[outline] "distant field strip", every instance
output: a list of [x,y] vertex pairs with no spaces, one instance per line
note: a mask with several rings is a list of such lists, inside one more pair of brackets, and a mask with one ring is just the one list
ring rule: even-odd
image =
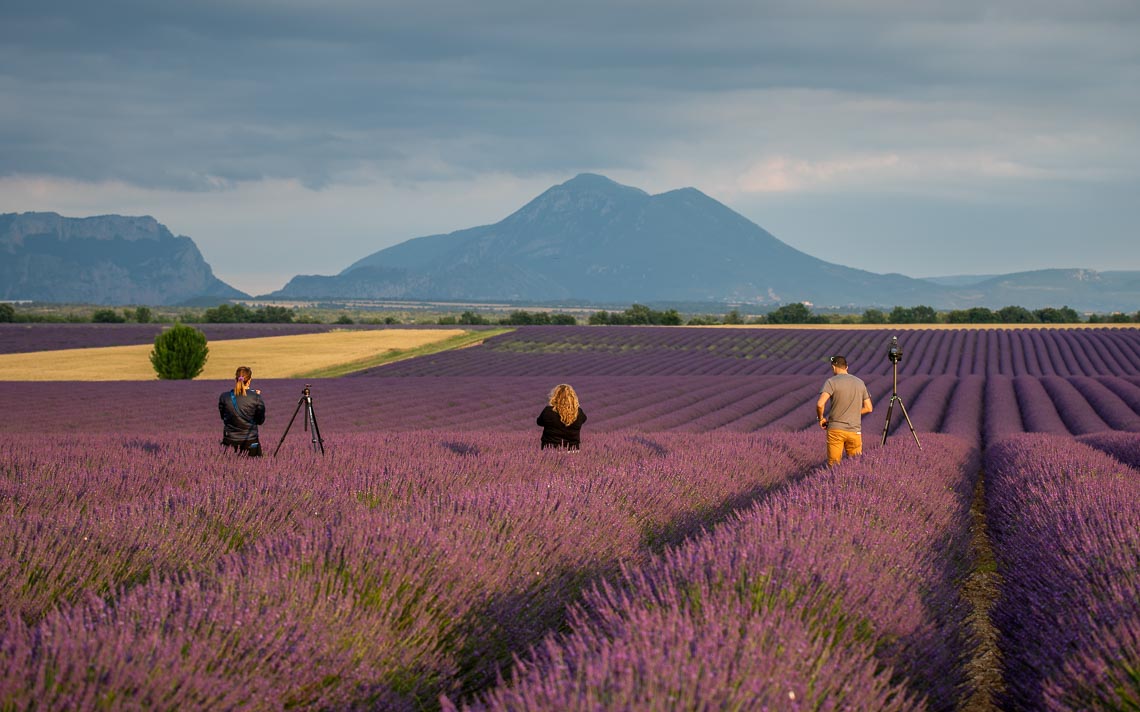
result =
[[[282,378],[338,375],[408,357],[475,343],[498,332],[469,332],[459,329],[392,330],[347,331],[218,341],[209,343],[209,358],[199,380],[221,380],[232,378],[237,365],[247,365],[253,370],[255,378]],[[156,376],[149,360],[152,345],[100,347],[0,355],[0,381],[123,381],[155,380]]]

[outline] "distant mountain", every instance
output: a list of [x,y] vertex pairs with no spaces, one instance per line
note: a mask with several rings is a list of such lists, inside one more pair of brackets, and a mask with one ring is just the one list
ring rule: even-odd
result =
[[249,296],[216,278],[192,240],[184,236],[176,236],[152,217],[128,217],[113,215],[82,218],[67,218],[55,213],[0,214],[0,299],[101,304],[138,304],[169,305],[202,298],[218,301]]
[[1096,271],[1084,269],[1045,269],[996,276],[953,290],[949,305],[955,308],[981,305],[996,308],[1008,305],[1017,305],[1032,309],[1066,305],[1081,311],[1108,312],[1136,312],[1140,307],[1140,271]]
[[821,306],[918,304],[942,300],[943,287],[900,275],[882,275],[826,262],[793,249],[733,210],[691,187],[653,195],[594,174],[582,174],[563,184],[554,186],[497,224],[412,239],[362,258],[335,276],[298,276],[268,298],[369,299],[420,299],[549,302],[568,299],[601,302],[733,302],[768,304],[809,301]]
[[983,275],[954,275],[927,277],[921,278],[925,281],[943,286],[956,287],[971,286],[996,277],[1001,276],[994,274],[985,274]]
[[653,195],[598,175],[583,174],[550,189],[498,223],[412,239],[368,255],[333,276],[299,275],[265,298],[344,300],[353,299],[386,299],[555,303],[737,303],[767,306],[804,301],[819,307],[856,308],[928,305],[940,309],[1017,305],[1032,309],[1065,306],[1084,311],[1134,311],[1140,307],[1140,272],[1098,272],[1078,269],[1037,271],[1003,275],[964,275],[916,279],[896,274],[878,274],[827,262],[798,251],[724,205],[691,187]]

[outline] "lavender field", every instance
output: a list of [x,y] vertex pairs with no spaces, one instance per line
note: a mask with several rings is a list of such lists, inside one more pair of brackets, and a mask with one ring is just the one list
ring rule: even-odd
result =
[[[314,452],[298,419],[275,458],[239,460],[219,450],[216,398],[230,384],[201,382],[4,383],[6,436],[0,449],[4,615],[0,623],[0,709],[960,709],[983,692],[997,709],[1130,709],[1140,705],[1140,496],[1140,330],[917,330],[900,332],[899,391],[923,446],[919,450],[896,407],[885,447],[879,444],[892,384],[886,330],[525,327],[470,348],[399,362],[348,377],[310,381],[327,455]],[[877,405],[864,422],[865,456],[827,470],[813,405],[833,353],[844,353]],[[980,570],[972,513],[985,509],[1001,588],[987,617],[995,631],[997,687],[979,691],[977,659],[985,657],[965,583]],[[534,420],[551,385],[573,383],[589,416],[580,453],[540,451]],[[301,381],[258,381],[269,411],[261,442],[276,446],[300,397]]]

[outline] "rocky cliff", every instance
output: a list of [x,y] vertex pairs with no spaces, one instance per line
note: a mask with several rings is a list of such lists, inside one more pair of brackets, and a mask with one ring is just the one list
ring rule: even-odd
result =
[[0,214],[0,299],[103,304],[141,304],[168,305],[205,297],[221,299],[241,298],[249,296],[219,280],[189,237],[174,235],[154,218],[111,215],[72,219],[55,213]]

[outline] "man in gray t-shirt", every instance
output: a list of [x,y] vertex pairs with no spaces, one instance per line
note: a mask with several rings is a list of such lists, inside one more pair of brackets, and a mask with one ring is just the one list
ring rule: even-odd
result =
[[[848,373],[846,357],[837,355],[830,358],[833,375],[824,383],[816,404],[817,420],[821,428],[827,430],[827,457],[829,466],[839,464],[845,451],[850,456],[860,455],[862,451],[861,430],[861,416],[872,412],[872,403],[865,384],[862,380]],[[824,417],[824,410],[829,400],[831,404],[828,416]]]

